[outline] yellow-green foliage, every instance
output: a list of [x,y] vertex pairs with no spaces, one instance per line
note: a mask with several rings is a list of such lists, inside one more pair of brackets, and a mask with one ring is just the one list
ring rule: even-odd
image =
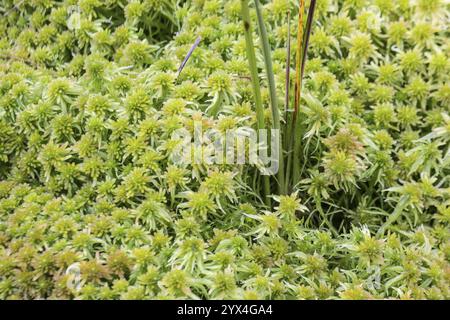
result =
[[[306,66],[300,114],[303,120],[301,179],[290,195],[273,195],[271,209],[259,198],[262,182],[251,165],[176,165],[171,157],[177,142],[171,135],[178,127],[192,130],[194,120],[223,131],[241,126],[257,127],[239,0],[151,1],[43,0],[23,1],[1,0],[0,13],[0,299],[26,298],[94,299],[229,298],[274,299],[379,299],[388,298],[449,299],[450,251],[450,115],[450,44],[448,30],[449,8],[445,1],[337,0],[318,0]],[[295,49],[297,0],[261,1],[272,54],[274,74],[280,110],[283,115],[287,28],[287,10],[291,10],[292,53]],[[270,99],[256,27],[256,18],[252,1],[251,12],[266,124],[271,124]],[[198,35],[202,39],[179,76],[177,70]],[[216,116],[206,111],[214,104]]]

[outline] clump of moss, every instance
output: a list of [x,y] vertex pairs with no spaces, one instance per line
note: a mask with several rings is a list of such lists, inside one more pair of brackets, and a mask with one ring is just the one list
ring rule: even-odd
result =
[[[0,298],[50,299],[161,299],[174,298],[197,299],[448,299],[450,246],[449,148],[450,144],[448,35],[445,29],[449,11],[438,1],[395,2],[387,1],[318,1],[315,24],[310,41],[299,117],[303,118],[301,163],[295,162],[301,178],[288,194],[271,194],[272,207],[260,198],[262,182],[254,165],[193,163],[182,166],[174,160],[174,151],[180,142],[172,133],[181,128],[194,132],[194,120],[221,132],[242,127],[257,127],[239,0],[163,1],[105,1],[85,0],[16,2],[1,1],[0,30]],[[273,59],[273,74],[282,115],[289,24],[294,42],[296,27],[293,20],[288,24],[288,9],[293,19],[298,9],[286,0],[272,0],[262,6]],[[270,91],[265,77],[261,77],[261,101],[265,124],[272,125]],[[198,35],[202,39],[181,73],[176,72]],[[256,45],[258,60],[263,49]]]

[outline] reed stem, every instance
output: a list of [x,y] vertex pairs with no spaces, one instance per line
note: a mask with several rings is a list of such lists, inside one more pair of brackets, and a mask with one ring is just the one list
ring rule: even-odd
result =
[[300,0],[298,19],[297,47],[296,50],[296,76],[295,91],[294,110],[292,122],[293,122],[294,133],[293,158],[292,162],[293,168],[293,185],[299,182],[300,174],[300,155],[302,135],[301,128],[301,123],[299,114],[299,107],[301,95],[302,79],[302,66],[303,56],[302,58],[303,50],[303,38],[304,32],[303,25],[305,6],[305,0]]
[[[248,4],[248,0],[241,0],[241,13],[243,21],[245,38],[246,44],[246,50],[247,58],[249,63],[249,67],[251,74],[252,85],[254,96],[258,130],[265,129],[264,112],[262,102],[260,85],[258,72],[256,62],[256,58],[252,34],[251,21],[250,17]],[[263,182],[264,196],[264,200],[267,206],[271,207],[270,193],[270,181],[267,175],[262,175]]]
[[259,0],[254,0],[257,17],[258,27],[265,65],[266,72],[268,81],[272,115],[273,123],[272,127],[280,133],[280,138],[278,142],[279,154],[278,164],[279,166],[277,174],[278,180],[278,188],[280,194],[285,194],[285,185],[284,160],[283,149],[281,140],[281,125],[280,114],[278,106],[278,100],[277,96],[271,55],[271,51],[266,29],[262,14],[261,6]]

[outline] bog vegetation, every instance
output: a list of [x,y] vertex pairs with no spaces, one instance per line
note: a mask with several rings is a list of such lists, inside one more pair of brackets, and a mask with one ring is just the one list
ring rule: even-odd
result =
[[[449,7],[444,0],[330,0],[306,1],[276,0],[104,0],[0,0],[0,299],[386,299],[449,299],[450,267],[450,68]],[[276,176],[265,176],[253,165],[192,163],[180,166],[173,161],[173,152],[180,142],[171,134],[182,127],[193,131],[194,121],[223,132],[240,127],[281,129],[280,168]]]

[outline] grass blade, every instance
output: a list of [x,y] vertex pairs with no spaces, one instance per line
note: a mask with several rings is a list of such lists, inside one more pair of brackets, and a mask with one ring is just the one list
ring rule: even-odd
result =
[[303,58],[302,59],[303,31],[303,25],[305,6],[305,0],[300,0],[298,19],[298,26],[296,56],[296,77],[295,90],[294,113],[294,118],[295,120],[298,110],[300,101],[301,81],[301,65]]
[[[290,22],[291,16],[288,10],[287,17],[287,24],[288,28],[287,41],[287,47],[286,49],[287,53],[286,62],[285,85],[285,115],[284,113],[285,125],[284,138],[283,145],[284,149],[289,151],[289,147],[291,144],[291,139],[292,123],[290,120],[289,111],[290,89],[290,76],[291,54],[291,43]],[[289,186],[289,182],[291,166],[291,156],[289,152],[287,155],[287,164],[285,168],[285,191],[290,193]]]
[[[252,85],[254,95],[257,120],[257,125],[258,129],[265,129],[264,112],[262,102],[259,78],[256,62],[256,58],[252,34],[250,14],[249,13],[248,0],[241,0],[241,13],[243,21],[246,45],[246,49],[247,59],[249,64],[249,68],[251,73]],[[268,176],[262,176],[265,199],[266,204],[269,206],[271,205],[270,197],[270,182]]]
[[[280,131],[281,125],[275,83],[273,68],[272,64],[271,51],[268,38],[267,33],[262,14],[261,6],[259,0],[255,0],[255,5],[257,16],[258,27],[265,65],[266,72],[268,80],[270,98],[272,115],[273,121],[273,128]],[[278,142],[279,152],[279,169],[277,174],[278,178],[278,182],[279,190],[280,194],[285,194],[284,189],[285,185],[283,150],[280,137],[280,141]]]
[[180,66],[178,70],[177,78],[179,76],[184,68],[189,59],[193,52],[199,44],[201,40],[201,36],[198,36],[194,43],[188,52],[186,56]]
[[305,65],[306,64],[307,52],[309,44],[309,40],[312,28],[312,23],[314,15],[316,4],[316,0],[311,0],[311,1],[308,13],[306,25],[305,30],[305,36],[303,50],[302,59],[301,78],[303,78]]
[[287,39],[287,50],[286,65],[286,69],[285,90],[285,117],[286,123],[288,118],[289,103],[290,83],[290,57],[291,51],[290,36],[291,38],[290,29],[290,12],[288,12],[287,15],[288,30]]
[[293,169],[293,186],[298,182],[300,174],[300,152],[302,136],[301,131],[301,125],[300,120],[298,115],[298,111],[300,102],[302,82],[302,68],[301,64],[303,60],[302,56],[303,50],[303,44],[304,32],[303,25],[305,6],[305,0],[300,0],[298,19],[297,47],[296,50],[296,77],[295,88],[294,111],[292,119],[294,133],[293,136],[293,157],[292,161]]

